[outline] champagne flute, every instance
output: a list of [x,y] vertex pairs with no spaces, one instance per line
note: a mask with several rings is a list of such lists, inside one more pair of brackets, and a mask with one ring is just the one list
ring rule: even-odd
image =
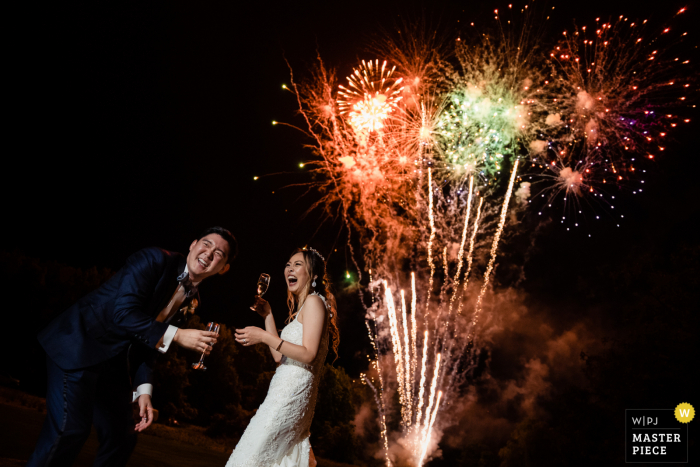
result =
[[[196,370],[206,371],[207,367],[203,363],[204,358],[206,354],[203,352],[198,363],[193,363],[192,368]],[[206,330],[212,332],[216,333],[218,335],[220,329],[220,325],[214,322],[209,322]]]
[[264,295],[268,288],[270,283],[270,277],[268,274],[262,273],[259,278],[257,284],[257,295],[261,297]]

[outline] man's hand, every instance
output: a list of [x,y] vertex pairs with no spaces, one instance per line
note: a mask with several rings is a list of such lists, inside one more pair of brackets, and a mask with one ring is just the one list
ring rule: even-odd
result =
[[141,418],[140,422],[135,426],[135,431],[142,432],[152,424],[154,420],[154,410],[151,403],[151,396],[147,394],[141,394],[138,399],[137,402],[139,406],[139,414]]
[[217,334],[209,331],[203,331],[192,329],[179,329],[172,340],[182,347],[184,347],[199,352],[204,352],[207,356],[211,351],[211,346],[217,342]]

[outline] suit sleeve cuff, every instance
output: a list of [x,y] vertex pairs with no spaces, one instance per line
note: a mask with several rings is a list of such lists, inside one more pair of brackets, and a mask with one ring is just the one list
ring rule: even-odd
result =
[[173,340],[175,335],[179,328],[174,326],[170,325],[166,331],[163,336],[162,345],[158,349],[159,352],[163,353],[167,352]]
[[133,392],[133,399],[132,403],[136,401],[140,395],[146,394],[152,396],[153,390],[153,386],[152,384],[144,383],[146,384],[142,384],[137,387],[136,391]]

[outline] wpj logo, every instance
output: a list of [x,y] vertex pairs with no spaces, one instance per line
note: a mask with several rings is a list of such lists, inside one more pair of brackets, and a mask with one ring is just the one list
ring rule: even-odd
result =
[[678,421],[674,414],[674,409],[626,409],[625,414],[626,455],[625,459],[627,463],[688,463],[688,424]]

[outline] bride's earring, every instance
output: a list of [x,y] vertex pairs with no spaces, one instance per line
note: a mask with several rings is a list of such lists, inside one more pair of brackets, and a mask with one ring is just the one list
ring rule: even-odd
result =
[[311,285],[315,288],[316,287],[316,283],[315,278]]

